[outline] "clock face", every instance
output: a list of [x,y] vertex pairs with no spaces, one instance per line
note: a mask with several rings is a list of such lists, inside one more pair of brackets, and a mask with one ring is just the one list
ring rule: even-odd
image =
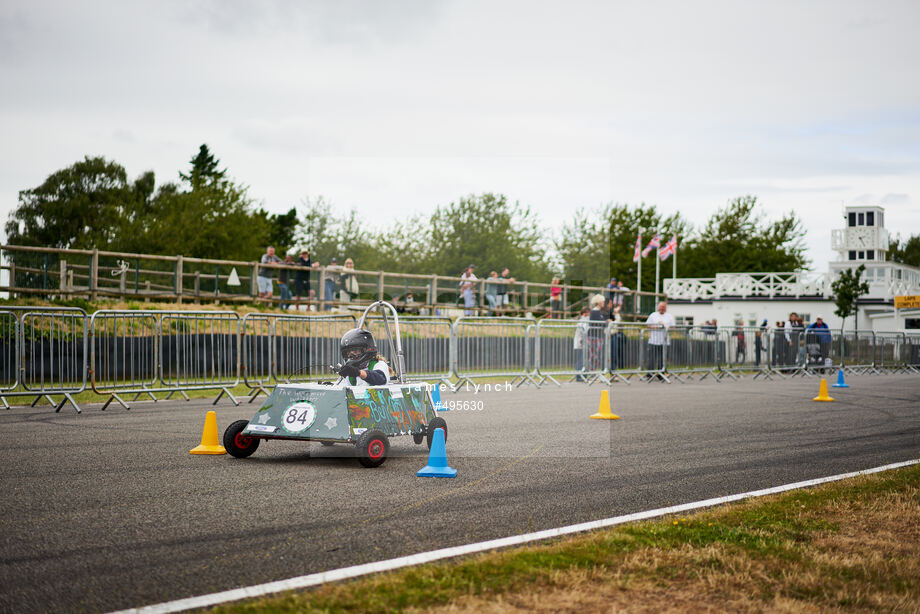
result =
[[850,236],[849,247],[859,249],[866,249],[872,247],[872,230],[869,228],[850,228]]

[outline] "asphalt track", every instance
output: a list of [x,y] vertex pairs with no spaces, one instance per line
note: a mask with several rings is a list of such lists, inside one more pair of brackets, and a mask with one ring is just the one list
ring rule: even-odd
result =
[[[266,441],[249,460],[187,454],[198,442],[209,401],[137,403],[130,412],[112,406],[104,412],[89,404],[81,415],[42,408],[0,411],[4,434],[0,463],[4,496],[0,502],[0,611],[110,611],[262,583],[345,566],[847,472],[920,457],[920,378],[915,375],[850,376],[851,389],[832,389],[835,403],[814,403],[816,380],[617,384],[611,387],[617,421],[591,421],[602,387],[577,385],[446,395],[445,401],[482,401],[482,410],[448,411],[448,458],[460,475],[455,479],[419,479],[414,473],[425,464],[427,452],[406,437],[393,438],[392,457],[379,469],[361,469],[346,447]],[[235,407],[224,401],[217,408],[220,431],[235,419],[252,417],[255,405]]]

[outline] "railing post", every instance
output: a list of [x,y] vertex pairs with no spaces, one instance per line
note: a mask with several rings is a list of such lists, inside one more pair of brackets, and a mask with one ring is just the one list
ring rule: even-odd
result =
[[9,295],[11,299],[16,298],[16,293],[12,291],[15,286],[15,265],[14,261],[10,258],[9,267],[9,286],[10,288]]
[[195,304],[200,304],[200,271],[196,270],[194,274],[194,288]]
[[437,274],[432,275],[432,279],[430,287],[430,302],[431,315],[436,315],[437,306],[436,308],[438,297],[438,285]]
[[67,277],[67,261],[63,259],[59,262],[60,266],[59,289],[61,292],[65,292],[68,290]]
[[[258,267],[259,266],[257,263],[253,263],[251,272],[250,283],[250,294],[253,299],[256,299],[258,296],[258,279],[257,281]],[[322,279],[320,283],[322,284]]]
[[[569,286],[566,280],[565,282],[564,280],[562,288],[562,304],[561,308],[562,312],[561,318],[567,313],[568,303],[568,296]],[[552,305],[552,297],[550,297],[550,309]]]
[[175,264],[174,287],[177,297],[177,301],[180,305],[182,301],[183,288],[184,260],[182,255],[178,255]]
[[528,308],[529,304],[528,300],[529,294],[529,282],[525,281],[523,285],[522,296],[522,312],[526,315]]
[[92,253],[91,264],[89,274],[89,281],[88,279],[90,294],[90,300],[94,302],[97,300],[98,266],[98,249],[94,248]]
[[378,296],[378,300],[384,300],[384,272],[379,270],[378,274],[377,289]]

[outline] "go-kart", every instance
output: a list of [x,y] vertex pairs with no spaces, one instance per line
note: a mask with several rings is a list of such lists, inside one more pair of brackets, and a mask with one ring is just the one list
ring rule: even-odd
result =
[[[362,329],[369,313],[376,307],[382,318],[391,355],[395,357],[396,382],[378,386],[349,386],[341,376],[338,381],[314,384],[278,384],[251,420],[234,421],[223,434],[223,444],[228,453],[237,458],[247,458],[256,451],[261,440],[275,439],[319,442],[324,445],[354,444],[356,458],[364,467],[378,467],[385,461],[389,451],[389,438],[400,435],[412,435],[415,443],[420,444],[426,440],[430,449],[435,429],[440,428],[447,434],[446,422],[437,415],[428,383],[406,383],[405,361],[401,346],[397,311],[389,302],[377,301],[366,308],[358,324]],[[390,331],[387,310],[392,314],[395,336]]]

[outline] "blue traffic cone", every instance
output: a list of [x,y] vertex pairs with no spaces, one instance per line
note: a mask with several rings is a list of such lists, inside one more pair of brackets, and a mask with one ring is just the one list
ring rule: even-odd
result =
[[445,477],[452,478],[457,476],[457,470],[448,466],[446,455],[446,446],[444,428],[437,428],[434,432],[433,439],[427,466],[417,472],[417,477]]
[[838,370],[837,382],[831,386],[833,387],[842,388],[849,388],[848,384],[845,383],[843,370],[842,368]]
[[434,406],[435,411],[448,411],[451,409],[444,405],[441,399],[440,384],[435,384],[432,389],[432,399]]

